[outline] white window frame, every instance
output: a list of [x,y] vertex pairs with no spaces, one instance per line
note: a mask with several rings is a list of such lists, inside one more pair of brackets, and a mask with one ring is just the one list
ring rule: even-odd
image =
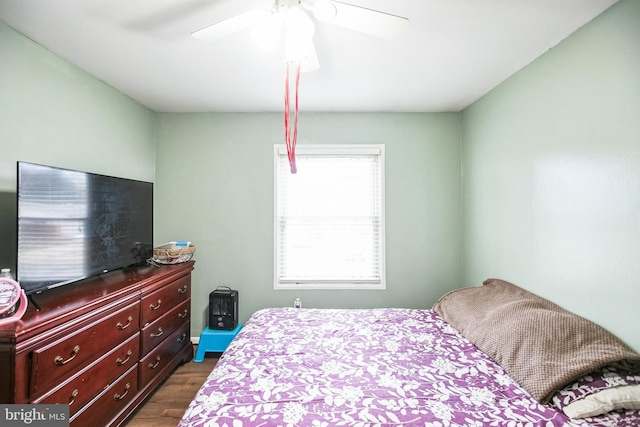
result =
[[[356,279],[336,278],[332,279],[304,278],[299,277],[286,279],[281,277],[281,240],[283,236],[282,228],[285,220],[280,214],[279,186],[282,179],[286,179],[285,174],[291,174],[285,144],[275,144],[274,149],[274,290],[309,289],[377,289],[381,290],[386,289],[385,248],[385,148],[384,144],[374,145],[300,145],[296,146],[296,158],[299,160],[305,157],[317,156],[324,157],[376,157],[378,168],[378,213],[373,217],[377,219],[378,233],[377,262],[378,273],[375,277]],[[303,169],[304,165],[298,162],[298,174],[304,173]]]

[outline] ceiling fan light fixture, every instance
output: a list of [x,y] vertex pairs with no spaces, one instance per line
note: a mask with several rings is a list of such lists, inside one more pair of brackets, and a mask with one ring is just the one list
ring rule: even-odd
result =
[[309,62],[309,66],[302,67],[308,72],[314,67],[310,64],[314,61],[318,63],[313,42],[313,37],[315,30],[315,26],[307,14],[298,7],[293,7],[285,11],[285,16],[284,20],[285,26],[285,57],[286,61],[300,63]]
[[284,12],[285,16],[285,27],[287,34],[292,36],[311,39],[315,32],[315,26],[307,14],[301,9],[297,7],[288,9]]
[[335,5],[331,1],[327,0],[319,0],[314,2],[313,9],[313,13],[316,19],[327,22],[329,22],[335,18],[337,14],[337,9]]
[[315,47],[312,41],[309,41],[307,46],[304,49],[305,55],[300,61],[300,72],[309,72],[314,71],[320,68],[319,62],[315,48]]
[[274,52],[278,43],[282,31],[283,21],[283,17],[277,12],[273,11],[266,16],[255,25],[251,31],[251,36],[255,44],[265,51],[270,53]]

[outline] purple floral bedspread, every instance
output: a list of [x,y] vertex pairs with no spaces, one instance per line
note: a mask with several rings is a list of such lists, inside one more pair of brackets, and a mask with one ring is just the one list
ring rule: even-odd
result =
[[179,427],[214,426],[305,426],[322,427],[345,426],[386,426],[471,427],[500,426],[506,427],[615,426],[615,420],[592,423],[570,419],[552,406],[538,404],[497,365],[431,310],[403,309],[333,310],[277,308],[258,311],[249,320],[228,348],[184,414]]

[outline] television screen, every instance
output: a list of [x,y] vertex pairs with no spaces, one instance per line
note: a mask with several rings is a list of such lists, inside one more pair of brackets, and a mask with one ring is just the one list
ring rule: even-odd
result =
[[17,217],[18,224],[17,247],[17,280],[28,295],[47,289],[126,267],[143,264],[152,255],[153,225],[153,183],[77,171],[23,162],[18,162]]

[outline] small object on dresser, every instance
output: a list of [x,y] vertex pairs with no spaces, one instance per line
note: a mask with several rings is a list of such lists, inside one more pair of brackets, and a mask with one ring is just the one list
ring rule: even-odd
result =
[[3,268],[0,273],[0,325],[16,321],[20,319],[25,313],[28,303],[26,296],[18,283],[14,281],[10,269],[6,268]]
[[15,279],[12,274],[10,268],[2,268],[0,271],[0,278],[7,278],[12,280],[16,280]]
[[196,249],[195,245],[190,242],[178,241],[180,242],[169,242],[159,246],[154,247],[153,252],[153,257],[150,261],[150,263],[163,264],[174,264],[183,263],[191,260]]

